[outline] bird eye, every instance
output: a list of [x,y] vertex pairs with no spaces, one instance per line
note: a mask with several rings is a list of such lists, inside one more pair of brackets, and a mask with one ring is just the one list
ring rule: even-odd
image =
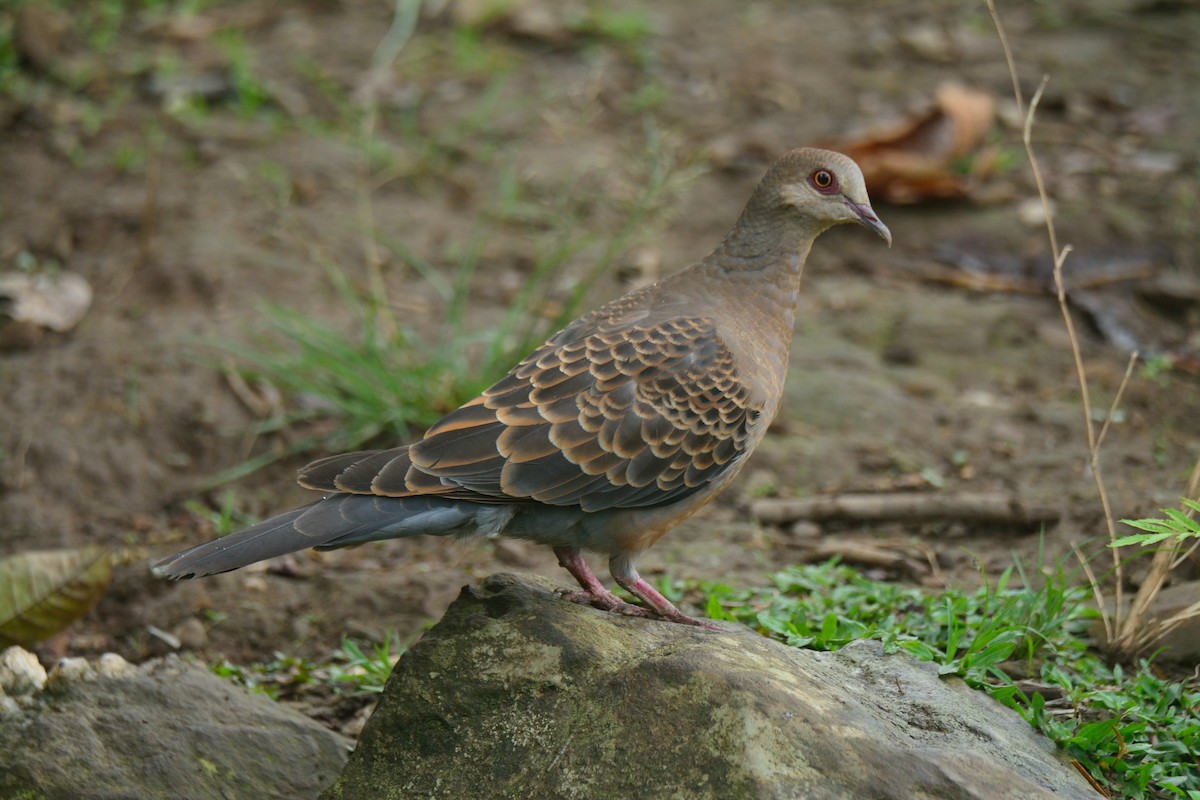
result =
[[820,192],[824,194],[831,194],[837,191],[837,183],[835,177],[829,170],[823,169],[819,169],[810,175],[809,180],[812,186]]

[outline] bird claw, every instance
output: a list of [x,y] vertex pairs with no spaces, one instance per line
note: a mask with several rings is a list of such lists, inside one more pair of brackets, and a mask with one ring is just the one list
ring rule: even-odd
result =
[[601,610],[610,611],[627,604],[611,592],[604,590],[600,592],[594,592],[582,589],[573,589],[561,588],[556,590],[556,594],[563,599],[577,604],[588,605]]
[[674,623],[692,626],[715,632],[726,632],[725,629],[706,620],[699,619],[686,615],[681,612],[677,612],[677,615],[668,616],[664,615],[655,615],[660,619]]
[[598,609],[627,616],[661,620],[665,618],[654,610],[623,601],[613,593],[606,590],[599,592],[594,592],[586,590],[561,588],[556,590],[556,594],[563,599],[577,604],[588,605]]
[[588,590],[560,588],[555,593],[564,600],[583,605],[588,605],[601,610],[626,616],[683,624],[720,632],[725,630],[709,622],[688,616],[672,608],[673,613],[663,613],[624,601],[614,594],[606,590],[602,593],[594,593]]

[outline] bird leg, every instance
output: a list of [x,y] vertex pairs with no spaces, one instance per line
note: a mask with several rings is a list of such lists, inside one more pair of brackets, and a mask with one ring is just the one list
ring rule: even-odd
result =
[[640,576],[633,564],[630,554],[624,553],[613,557],[610,561],[610,571],[617,583],[643,602],[661,619],[680,624],[695,626],[715,631],[723,631],[723,629],[709,622],[691,617],[679,611],[677,607]]
[[710,623],[690,617],[682,613],[667,599],[639,575],[627,556],[617,556],[610,560],[610,571],[619,584],[643,601],[647,608],[624,602],[604,586],[585,561],[579,548],[570,546],[560,546],[552,548],[560,564],[579,582],[582,590],[559,590],[558,594],[566,600],[629,616],[657,619],[719,631],[723,630]]
[[560,565],[568,571],[580,584],[583,590],[559,590],[558,594],[566,600],[592,606],[604,610],[617,610],[623,606],[637,608],[623,601],[607,589],[586,563],[579,548],[570,546],[560,546],[552,548]]

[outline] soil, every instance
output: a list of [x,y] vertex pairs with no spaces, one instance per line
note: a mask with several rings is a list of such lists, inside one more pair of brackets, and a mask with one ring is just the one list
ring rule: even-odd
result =
[[[44,650],[86,656],[112,649],[135,661],[163,651],[166,630],[202,659],[263,660],[277,651],[323,657],[346,635],[380,638],[391,628],[406,637],[436,619],[465,584],[500,570],[534,571],[568,581],[548,551],[521,542],[414,539],[322,554],[302,552],[273,564],[197,581],[164,584],[148,575],[150,561],[213,535],[195,503],[262,516],[305,501],[293,475],[308,457],[285,457],[248,477],[208,490],[210,477],[255,455],[279,450],[296,432],[253,435],[259,417],[219,368],[227,353],[212,342],[255,349],[272,335],[262,308],[273,303],[347,331],[356,319],[326,277],[333,262],[358,286],[368,282],[370,226],[446,271],[466,242],[484,242],[470,316],[486,323],[512,303],[546,240],[569,228],[612,238],[654,163],[672,167],[665,197],[618,256],[619,267],[590,290],[589,305],[703,256],[724,234],[770,159],[792,147],[836,140],[902,117],[950,80],[994,93],[1002,113],[990,142],[1009,160],[967,200],[876,208],[896,238],[891,251],[860,230],[837,229],[821,239],[810,258],[783,414],[746,473],[721,499],[662,540],[642,561],[646,575],[750,585],[822,547],[868,544],[908,555],[909,570],[872,568],[894,579],[967,586],[1043,549],[1050,564],[1077,543],[1088,553],[1103,551],[1104,517],[1089,470],[1079,386],[1060,310],[1050,293],[971,290],[942,279],[947,245],[993,260],[1051,261],[1044,226],[1027,213],[1036,192],[1025,162],[1005,59],[983,4],[874,1],[844,12],[838,4],[696,3],[514,4],[526,14],[474,29],[464,22],[481,3],[432,3],[390,69],[368,70],[394,11],[392,2],[207,3],[201,12],[130,10],[100,46],[98,3],[75,13],[0,11],[5,30],[16,31],[22,93],[0,97],[0,265],[55,264],[90,281],[96,299],[78,328],[0,355],[0,554],[103,542],[119,554],[114,584],[95,610]],[[1034,139],[1055,207],[1060,241],[1075,246],[1066,271],[1126,257],[1151,264],[1155,280],[1199,281],[1200,9],[1191,3],[1076,0],[1001,4],[1026,96],[1049,74]],[[1200,453],[1200,379],[1183,369],[1134,369],[1100,458],[1114,515],[1137,518],[1175,504]],[[751,498],[859,491],[1001,491],[1055,508],[1062,520],[1048,528],[944,522],[772,527],[751,520]],[[1195,352],[1198,304],[1155,305],[1137,281],[1111,285],[1104,303],[1138,299],[1142,347]],[[1125,373],[1128,351],[1074,311],[1094,409],[1107,409]],[[377,252],[387,289],[410,324],[436,336],[445,305],[386,245]],[[219,75],[228,82],[203,113],[178,110],[191,77]],[[572,22],[602,4],[613,19],[649,23],[645,36]],[[583,275],[596,245],[573,256],[566,275]],[[354,99],[375,96],[379,114],[365,120]],[[499,203],[507,175],[520,190],[517,202]],[[261,108],[249,102],[254,85],[268,97]]]

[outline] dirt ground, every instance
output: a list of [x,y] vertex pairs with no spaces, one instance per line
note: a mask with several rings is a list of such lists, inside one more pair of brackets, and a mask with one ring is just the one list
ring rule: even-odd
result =
[[[216,473],[282,444],[282,435],[250,435],[257,416],[218,368],[214,339],[254,348],[270,335],[263,304],[285,305],[344,330],[354,319],[325,276],[330,261],[361,285],[367,280],[371,218],[384,235],[447,270],[463,241],[484,242],[471,316],[486,322],[513,301],[542,245],[567,227],[611,237],[653,164],[671,166],[667,193],[617,259],[621,267],[591,290],[589,305],[614,297],[627,282],[685,266],[717,244],[770,160],[787,149],[881,126],[926,103],[938,86],[952,80],[995,94],[1001,117],[989,138],[1005,163],[965,200],[875,207],[896,237],[891,251],[856,229],[826,235],[810,258],[783,416],[743,477],[723,498],[661,541],[642,563],[647,574],[749,585],[819,549],[865,543],[907,555],[908,568],[877,573],[929,585],[978,582],[981,562],[992,574],[1040,547],[1037,527],[956,522],[778,526],[756,524],[747,508],[755,496],[807,497],[835,491],[1004,491],[1062,514],[1044,535],[1048,556],[1102,546],[1103,518],[1088,467],[1079,389],[1059,309],[1048,293],[967,289],[945,265],[947,252],[968,252],[993,263],[1050,261],[1044,227],[1028,213],[1035,190],[1023,157],[1004,57],[982,2],[866,2],[855,6],[795,2],[517,3],[527,16],[472,24],[479,3],[428,2],[415,32],[388,69],[368,70],[392,21],[393,4],[366,0],[294,3],[130,5],[115,23],[99,2],[37,15],[17,37],[22,92],[0,98],[0,270],[33,260],[84,276],[96,292],[91,309],[76,329],[0,355],[0,554],[104,542],[121,554],[113,586],[94,611],[47,648],[77,656],[115,650],[134,660],[162,652],[160,628],[206,659],[259,660],[277,651],[324,656],[346,635],[379,638],[391,627],[406,635],[435,620],[465,584],[498,570],[535,571],[568,580],[549,552],[521,542],[408,540],[325,554],[300,553],[277,565],[171,585],[148,575],[149,561],[211,536],[211,525],[189,500],[218,509],[229,492],[238,510],[259,517],[304,501],[293,474],[308,459],[293,456],[218,489],[201,488]],[[1200,7],[1161,0],[1000,2],[1027,96],[1049,74],[1035,137],[1072,270],[1124,260],[1147,265],[1144,279],[1106,285],[1098,303],[1132,313],[1138,346],[1168,353],[1200,351],[1200,231],[1194,223],[1200,198]],[[1200,378],[1186,370],[1137,367],[1104,445],[1102,464],[1117,517],[1145,516],[1176,503],[1200,451]],[[1106,409],[1126,369],[1128,344],[1103,335],[1091,314],[1075,312],[1095,406]],[[411,324],[435,333],[445,308],[390,248],[378,247],[385,282]],[[204,114],[180,112],[195,77],[227,79]],[[366,95],[379,100],[372,128],[347,108]],[[515,178],[520,202],[498,205],[505,175]],[[567,275],[583,274],[596,246],[574,256]],[[0,8],[2,28],[13,36],[21,11]],[[602,4],[609,27],[577,23]],[[266,94],[262,107],[248,102],[249,86]],[[1185,288],[1163,301],[1162,284]]]

